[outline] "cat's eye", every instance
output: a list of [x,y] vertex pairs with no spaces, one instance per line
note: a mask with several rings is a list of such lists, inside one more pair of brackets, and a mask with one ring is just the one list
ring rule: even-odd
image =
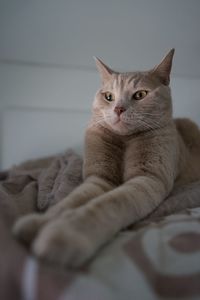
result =
[[104,96],[107,101],[110,102],[114,101],[114,95],[112,93],[108,92],[107,92],[103,94],[105,95]]
[[136,92],[133,96],[134,99],[136,100],[140,100],[144,98],[148,93],[148,91],[144,90],[140,90]]

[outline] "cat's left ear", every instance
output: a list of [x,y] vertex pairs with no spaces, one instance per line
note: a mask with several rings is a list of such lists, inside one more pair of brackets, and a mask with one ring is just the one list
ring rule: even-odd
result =
[[109,67],[102,62],[99,58],[95,57],[94,57],[96,64],[98,70],[100,74],[102,82],[106,82],[106,81],[110,80],[111,77],[114,72],[114,71],[109,68],[111,67]]
[[152,73],[159,77],[161,81],[164,85],[169,85],[170,81],[170,74],[172,66],[173,57],[174,55],[175,50],[174,48],[170,50],[166,56],[162,59],[161,63],[156,66],[152,71]]

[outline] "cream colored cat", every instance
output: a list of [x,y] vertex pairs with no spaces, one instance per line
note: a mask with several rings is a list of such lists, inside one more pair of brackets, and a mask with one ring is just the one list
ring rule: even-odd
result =
[[[186,119],[173,120],[171,97],[169,85],[173,54],[173,48],[156,68],[145,72],[121,73],[113,71],[97,58],[96,62],[102,79],[102,86],[97,92],[93,105],[93,111],[91,120],[86,132],[85,143],[84,170],[84,182],[66,198],[43,214],[35,214],[24,217],[17,222],[14,228],[14,234],[20,239],[31,246],[32,251],[39,257],[53,262],[72,267],[78,266],[91,258],[96,251],[122,229],[144,218],[154,212],[157,208],[170,193],[174,189],[200,179],[200,131],[194,123]],[[173,208],[173,202],[169,205]]]

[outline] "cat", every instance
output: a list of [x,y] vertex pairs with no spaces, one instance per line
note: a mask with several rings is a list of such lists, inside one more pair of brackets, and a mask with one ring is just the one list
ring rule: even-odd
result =
[[169,85],[174,49],[172,49],[157,66],[148,71],[122,73],[114,71],[96,57],[96,63],[101,79],[101,86],[95,96],[92,109],[92,116],[85,135],[85,148],[83,174],[84,182],[59,203],[49,209],[43,214],[34,214],[23,217],[15,224],[13,231],[16,237],[30,246],[35,255],[43,259],[68,267],[77,267],[88,261],[95,254],[97,250],[110,240],[122,229],[141,220],[155,212],[172,190],[200,179],[200,131],[197,125],[188,119],[173,119],[171,94]]

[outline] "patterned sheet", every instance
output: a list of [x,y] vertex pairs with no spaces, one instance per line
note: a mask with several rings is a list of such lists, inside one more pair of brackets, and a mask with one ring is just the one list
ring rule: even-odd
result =
[[66,270],[59,270],[55,267],[43,264],[33,257],[20,245],[14,240],[1,219],[0,224],[0,300],[13,300],[17,299],[30,300],[40,299],[45,300],[61,299],[74,300],[113,300],[140,299],[144,300],[159,299],[182,299],[195,300],[200,299],[200,208],[195,208],[182,213],[163,218],[156,222],[139,224],[128,230],[122,232],[100,251],[89,265],[82,269],[74,271]]

